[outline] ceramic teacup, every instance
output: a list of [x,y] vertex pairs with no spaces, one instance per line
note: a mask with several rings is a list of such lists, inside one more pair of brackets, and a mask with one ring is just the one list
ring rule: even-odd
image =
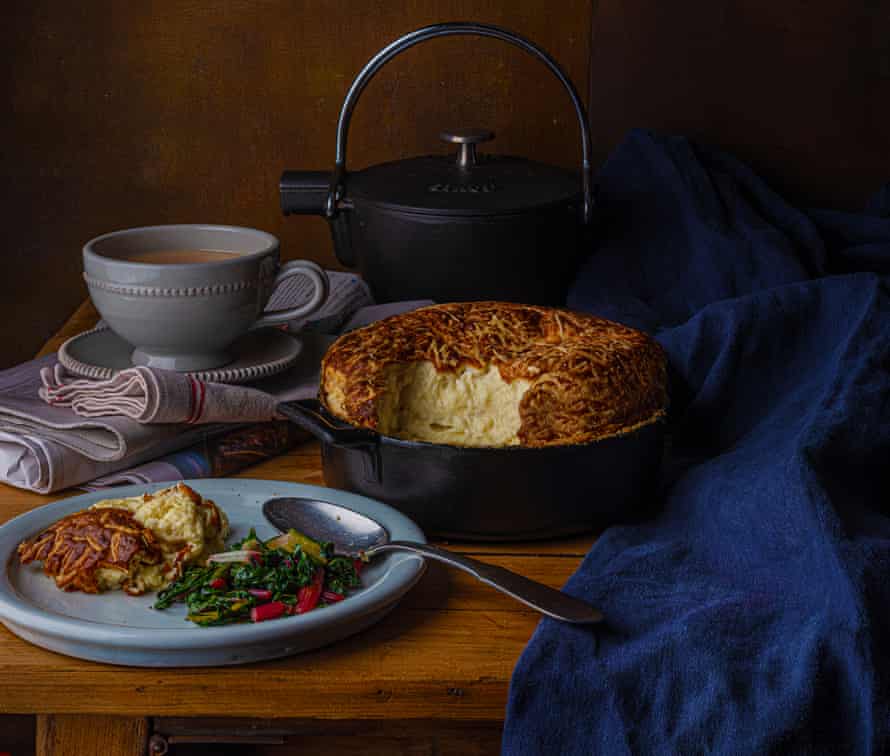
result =
[[[112,330],[134,347],[132,363],[185,372],[219,367],[231,361],[226,347],[252,328],[283,323],[317,310],[328,296],[329,282],[323,270],[312,261],[302,260],[279,263],[279,240],[266,232],[247,228],[211,225],[165,225],[129,229],[105,234],[89,241],[83,248],[84,277],[96,308]],[[313,285],[313,294],[300,306],[278,311],[263,312],[273,292],[282,282],[295,276],[305,276]]]

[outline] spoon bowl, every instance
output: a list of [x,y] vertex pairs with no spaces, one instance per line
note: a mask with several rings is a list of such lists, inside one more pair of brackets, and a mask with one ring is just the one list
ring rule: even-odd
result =
[[368,559],[379,553],[397,550],[410,552],[439,561],[467,572],[486,584],[555,619],[578,624],[596,623],[604,619],[600,611],[577,598],[508,570],[427,544],[404,541],[391,541],[388,531],[379,523],[371,518],[344,507],[323,500],[297,497],[281,497],[265,501],[261,510],[271,524],[283,532],[293,528],[317,540],[333,544],[335,552],[355,558]]

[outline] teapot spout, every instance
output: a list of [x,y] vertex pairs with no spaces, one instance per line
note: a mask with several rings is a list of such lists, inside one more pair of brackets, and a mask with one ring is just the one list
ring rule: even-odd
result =
[[279,185],[281,209],[284,215],[298,214],[305,215],[324,215],[331,184],[332,174],[328,171],[298,171],[288,170],[283,172]]
[[[333,241],[334,250],[338,260],[347,267],[355,267],[356,263],[349,226],[348,213],[340,212],[328,213],[328,205],[334,173],[327,171],[298,171],[288,170],[283,172],[279,185],[281,209],[284,215],[318,215],[325,218],[329,224]],[[336,210],[349,208],[349,203],[340,200],[335,206]]]

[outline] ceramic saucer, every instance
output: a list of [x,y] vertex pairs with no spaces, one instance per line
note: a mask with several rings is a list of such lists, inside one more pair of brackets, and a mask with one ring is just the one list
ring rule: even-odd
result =
[[[289,368],[296,362],[302,350],[302,343],[291,335],[274,328],[261,328],[247,333],[237,339],[227,350],[233,355],[233,361],[221,367],[188,373],[200,380],[221,383],[245,383],[272,376]],[[133,367],[130,358],[133,347],[104,325],[68,339],[58,350],[58,361],[71,373],[78,376],[95,379],[109,379],[120,370]]]

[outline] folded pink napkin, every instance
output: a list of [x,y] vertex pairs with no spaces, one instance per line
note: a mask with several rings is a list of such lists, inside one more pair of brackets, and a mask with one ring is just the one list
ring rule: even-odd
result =
[[122,415],[144,424],[167,423],[240,423],[265,421],[278,418],[275,409],[278,400],[274,396],[249,387],[205,382],[182,373],[138,367],[122,370],[110,379],[98,381],[70,378],[60,364],[52,368],[44,367],[41,371],[42,386],[39,390],[40,397],[50,405],[70,408],[78,415],[86,417]]

